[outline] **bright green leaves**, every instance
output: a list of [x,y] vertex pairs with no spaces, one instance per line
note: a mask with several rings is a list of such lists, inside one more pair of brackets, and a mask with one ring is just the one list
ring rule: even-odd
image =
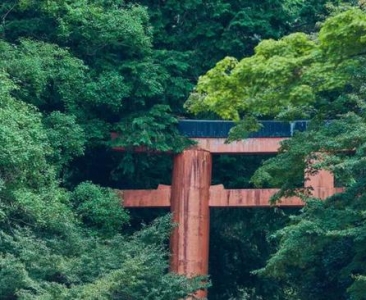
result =
[[284,119],[305,118],[312,117],[324,98],[325,94],[338,93],[354,84],[355,73],[360,73],[362,67],[357,56],[364,54],[364,38],[366,31],[366,14],[358,9],[353,9],[330,18],[324,22],[319,34],[319,39],[315,41],[312,36],[301,33],[291,34],[277,41],[271,40],[264,40],[256,47],[254,55],[243,59],[237,63],[233,58],[226,58],[219,63],[205,75],[200,77],[196,88],[186,103],[186,107],[192,112],[212,111],[223,118],[238,120],[240,116],[272,117]]
[[303,33],[295,33],[284,37],[277,41],[271,39],[269,40],[265,40],[258,44],[255,48],[255,54],[258,56],[262,56],[266,59],[277,57],[299,57],[308,55],[314,48],[315,45],[313,41],[311,41],[307,35]]
[[232,72],[238,63],[236,59],[228,57],[217,63],[215,68],[210,70],[205,76],[201,76],[195,91],[191,95],[185,105],[191,112],[198,113],[202,111],[212,111],[227,119],[239,119],[238,108],[242,103],[241,99],[237,97],[235,93],[240,87],[233,86],[231,78]]
[[195,91],[190,97],[186,104],[189,110],[195,113],[207,110],[214,112],[223,118],[238,120],[241,114],[245,113],[257,116],[275,116],[285,109],[289,111],[295,107],[305,106],[315,98],[312,88],[305,81],[300,85],[302,73],[313,58],[313,54],[317,47],[305,34],[297,33],[288,36],[278,41],[271,40],[263,41],[256,47],[254,56],[245,58],[239,62],[232,58],[227,58],[217,64],[215,68],[211,70],[205,75],[200,77]]
[[[275,280],[282,286],[288,286],[293,299],[364,299],[366,288],[364,277],[366,273],[365,256],[365,168],[366,131],[365,124],[365,53],[366,13],[359,9],[352,9],[333,16],[324,22],[317,37],[298,33],[287,36],[277,41],[271,40],[263,41],[256,47],[254,55],[238,62],[232,58],[225,58],[198,80],[197,86],[185,106],[194,113],[211,111],[225,119],[244,120],[233,130],[232,140],[245,137],[245,132],[256,127],[254,120],[271,117],[285,119],[304,117],[313,119],[306,132],[298,133],[290,140],[284,141],[278,155],[265,162],[251,179],[255,185],[281,187],[273,199],[274,204],[283,197],[300,196],[307,202],[302,214],[293,218],[292,224],[279,231],[275,236],[279,243],[279,249],[269,260],[266,267],[257,273]],[[321,202],[310,197],[309,189],[304,188],[304,180],[322,169],[330,171],[335,175],[337,183],[345,187],[345,191]]]
[[324,24],[319,33],[319,39],[322,49],[326,55],[335,60],[339,60],[345,57],[356,55],[365,54],[366,38],[366,16],[365,12],[359,9],[352,9],[328,19]]

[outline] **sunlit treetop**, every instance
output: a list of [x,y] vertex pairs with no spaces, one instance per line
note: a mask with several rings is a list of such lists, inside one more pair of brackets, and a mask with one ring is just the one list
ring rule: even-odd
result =
[[286,36],[279,40],[262,40],[255,49],[255,54],[239,61],[231,57],[227,57],[218,63],[215,67],[199,78],[197,85],[185,105],[188,110],[196,114],[202,112],[212,112],[225,119],[239,120],[243,117],[268,118],[290,119],[313,117],[328,94],[340,94],[346,90],[356,89],[355,74],[361,66],[361,57],[365,54],[366,32],[366,12],[354,8],[341,13],[326,20],[317,35],[309,35],[302,33],[296,33]]

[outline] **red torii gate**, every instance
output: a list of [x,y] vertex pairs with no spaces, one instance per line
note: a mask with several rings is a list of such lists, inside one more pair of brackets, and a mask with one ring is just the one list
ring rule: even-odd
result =
[[[226,189],[221,185],[211,186],[212,154],[264,154],[277,153],[281,142],[285,138],[252,138],[227,144],[224,138],[193,138],[198,144],[174,156],[174,162],[172,180],[172,186],[161,185],[155,190],[126,190],[120,192],[125,207],[170,207],[173,215],[173,222],[177,224],[173,232],[170,243],[171,252],[170,271],[185,275],[189,277],[208,274],[209,240],[209,207],[270,207],[269,199],[279,189]],[[333,175],[326,171],[322,170],[305,181],[305,187],[312,187],[312,195],[323,199],[343,190],[339,188],[335,188]],[[278,206],[299,207],[304,205],[300,198],[293,197],[284,199]],[[207,291],[197,291],[195,297],[207,297]],[[114,150],[123,150],[121,147]]]

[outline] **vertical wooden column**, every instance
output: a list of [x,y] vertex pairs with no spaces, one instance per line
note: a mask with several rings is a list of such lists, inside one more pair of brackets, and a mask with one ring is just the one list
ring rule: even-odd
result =
[[[179,274],[183,274],[189,277],[208,274],[209,236],[209,189],[211,182],[212,159],[209,151],[198,149],[189,149],[174,157],[174,164],[171,195],[171,210],[173,214],[173,220],[177,225],[172,235],[171,242],[171,271]],[[207,291],[197,291],[196,297],[206,297]]]
[[324,170],[319,170],[315,175],[309,176],[308,181],[306,181],[305,186],[311,186],[314,188],[325,187],[329,188],[333,188],[334,186],[334,177],[332,173],[328,171]]
[[319,170],[316,174],[309,176],[305,182],[305,187],[311,187],[313,190],[313,196],[318,197],[322,199],[324,199],[334,194],[335,190],[334,189],[334,176],[331,172],[324,170]]

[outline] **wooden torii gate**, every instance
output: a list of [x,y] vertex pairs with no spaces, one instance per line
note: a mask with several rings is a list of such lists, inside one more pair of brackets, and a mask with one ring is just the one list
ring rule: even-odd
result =
[[[125,190],[120,192],[125,207],[170,207],[173,217],[173,222],[177,224],[172,234],[170,242],[171,255],[170,268],[171,272],[185,275],[189,277],[208,274],[209,240],[209,231],[210,207],[270,207],[269,199],[279,189],[226,189],[221,185],[211,186],[212,154],[264,154],[277,153],[281,141],[286,137],[256,137],[229,144],[225,143],[226,138],[199,137],[201,138],[193,138],[198,144],[174,156],[174,162],[171,186],[161,185],[155,190]],[[305,187],[312,187],[313,196],[324,199],[342,190],[341,188],[335,188],[333,175],[326,171],[322,170],[305,181]],[[279,206],[298,207],[303,206],[303,202],[297,197],[283,199]],[[200,298],[207,297],[207,291],[197,291],[195,297]],[[124,150],[116,148],[114,150]]]

